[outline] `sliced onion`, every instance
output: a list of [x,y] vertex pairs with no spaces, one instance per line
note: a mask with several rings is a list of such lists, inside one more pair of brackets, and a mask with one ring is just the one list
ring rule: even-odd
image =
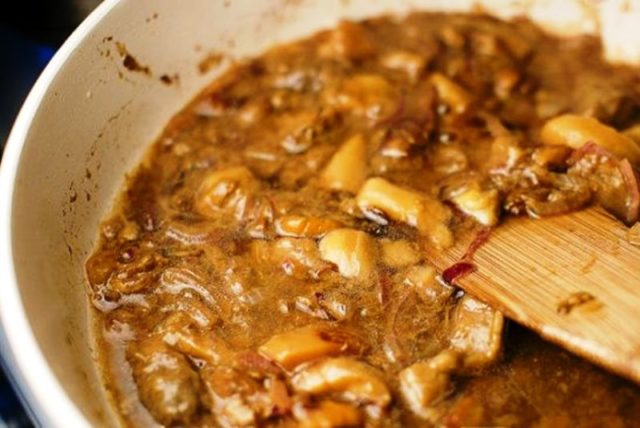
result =
[[455,286],[457,280],[469,274],[474,272],[477,268],[475,264],[466,261],[462,261],[453,265],[445,270],[442,275],[443,280],[446,284],[451,286]]
[[625,181],[627,190],[626,215],[625,222],[628,224],[632,224],[638,221],[640,214],[640,180],[637,172],[632,166],[628,159],[624,158],[619,164],[619,169]]
[[190,291],[201,297],[208,305],[215,306],[216,301],[212,294],[204,285],[204,280],[188,269],[180,268],[168,268],[160,275],[160,284],[156,291],[158,293],[165,293],[173,295],[178,295],[185,291]]
[[492,228],[483,228],[478,232],[476,236],[467,249],[465,253],[462,258],[462,260],[471,260],[480,247],[481,247],[488,241],[490,237],[492,232]]
[[586,156],[590,155],[594,155],[611,159],[617,158],[610,152],[602,147],[598,145],[594,142],[590,141],[574,151],[566,162],[570,165],[573,165]]
[[185,245],[200,245],[214,240],[215,234],[210,227],[195,225],[189,225],[181,223],[176,223],[172,222],[167,229],[165,233],[166,236],[171,239],[179,242]]

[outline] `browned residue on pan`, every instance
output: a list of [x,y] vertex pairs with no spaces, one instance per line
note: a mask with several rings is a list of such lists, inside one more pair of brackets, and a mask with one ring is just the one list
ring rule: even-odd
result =
[[140,72],[147,75],[151,75],[151,71],[149,67],[141,64],[134,56],[129,53],[126,47],[123,43],[116,42],[116,46],[119,54],[122,59],[122,65],[128,70],[134,72]]
[[160,82],[168,86],[175,84],[179,84],[180,78],[179,74],[176,73],[172,74],[165,74],[167,73],[163,74],[159,77]]
[[217,52],[211,52],[205,56],[203,60],[202,59],[198,65],[198,70],[201,74],[205,74],[212,70],[216,68],[224,61],[225,61],[226,57],[223,53]]
[[159,16],[160,15],[157,12],[152,14],[152,15],[145,19],[145,22],[148,23],[152,22],[158,18]]

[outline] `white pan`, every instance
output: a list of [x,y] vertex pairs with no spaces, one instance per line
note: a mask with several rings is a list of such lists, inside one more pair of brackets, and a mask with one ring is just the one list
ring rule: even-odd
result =
[[[415,9],[446,10],[471,10],[476,2],[467,0],[107,0],[76,31],[55,56],[34,87],[16,121],[2,161],[0,176],[0,351],[14,383],[38,425],[50,427],[117,426],[96,367],[90,331],[83,265],[96,240],[99,221],[106,213],[127,172],[139,161],[143,152],[171,116],[228,64],[226,60],[215,70],[202,75],[196,66],[210,53],[224,53],[226,58],[256,55],[273,44],[297,38],[336,23],[340,18],[359,18],[388,12],[403,13]],[[640,63],[640,5],[637,0],[555,0],[551,1],[485,0],[485,11],[503,16],[526,15],[555,31],[573,34],[584,32],[602,33],[610,58]],[[134,57],[140,67],[149,67],[149,73],[128,70],[123,64],[124,49]],[[168,75],[173,83],[161,83],[161,75]]]

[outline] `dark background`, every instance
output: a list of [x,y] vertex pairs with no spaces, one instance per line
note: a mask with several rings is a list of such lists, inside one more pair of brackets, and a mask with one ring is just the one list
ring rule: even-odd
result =
[[[18,111],[33,84],[55,52],[73,30],[100,1],[96,0],[3,0],[0,9],[0,153],[3,148]],[[0,370],[0,428],[19,428],[32,426],[10,386],[4,373]]]
[[0,141],[3,145],[18,110],[33,83],[56,50],[80,22],[101,1],[92,0],[3,0],[0,9]]

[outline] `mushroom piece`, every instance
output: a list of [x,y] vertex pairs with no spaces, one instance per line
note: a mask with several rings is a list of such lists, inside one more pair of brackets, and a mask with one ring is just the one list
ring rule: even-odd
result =
[[[225,342],[211,331],[203,331],[194,314],[184,311],[178,311],[170,312],[168,316],[154,328],[153,334],[160,338],[167,347],[189,357],[197,358],[212,364],[222,364],[220,363],[231,361],[232,353]],[[206,326],[210,328],[211,324]]]
[[408,51],[396,50],[384,55],[381,60],[382,65],[392,70],[399,70],[405,73],[411,82],[416,82],[423,71],[427,63],[426,58],[415,53]]
[[579,149],[574,151],[568,162],[571,165],[567,175],[574,180],[582,180],[588,182],[588,189],[597,203],[628,225],[634,224],[640,217],[640,176],[628,159],[621,159],[594,143],[589,143]]
[[469,168],[469,159],[463,148],[459,144],[455,144],[440,145],[435,148],[431,160],[434,171],[443,175],[450,175],[464,171]]
[[386,407],[391,401],[390,393],[380,374],[370,366],[362,362],[349,358],[339,357],[337,358],[329,358],[303,368],[291,378],[291,385],[296,392],[317,395],[334,394],[347,401],[362,404],[372,404],[382,408]]
[[358,134],[348,139],[336,152],[320,175],[320,185],[325,188],[332,190],[356,193],[360,188],[366,179],[367,175],[366,141],[362,135]]
[[384,239],[380,241],[380,245],[382,252],[382,259],[384,264],[393,268],[400,268],[416,264],[422,259],[416,245],[406,240],[394,240]]
[[336,29],[327,33],[327,41],[319,46],[319,55],[325,57],[351,60],[364,59],[374,54],[376,50],[375,46],[370,36],[365,28],[360,24],[348,21],[341,21]]
[[452,329],[449,341],[451,349],[461,353],[463,366],[466,369],[477,369],[482,368],[494,362],[498,359],[501,350],[504,321],[503,314],[484,303],[466,294],[457,304],[452,319]]
[[157,276],[154,272],[162,266],[162,260],[160,256],[152,251],[143,248],[132,252],[132,257],[123,263],[119,261],[106,282],[107,289],[112,293],[120,295],[133,294],[152,287]]
[[451,373],[459,366],[459,356],[454,352],[446,350],[428,360],[416,363],[401,371],[399,375],[400,391],[402,398],[412,412],[421,418],[434,422],[438,419],[439,413],[436,405],[454,390],[451,380]]
[[320,240],[319,245],[321,258],[336,265],[341,275],[346,278],[352,278],[365,279],[370,277],[374,273],[377,260],[377,249],[375,240],[369,236],[366,232],[350,229],[343,228],[329,232],[325,237]]
[[552,119],[546,122],[541,131],[540,137],[543,143],[547,145],[559,145],[566,146],[577,149],[591,142],[622,158],[627,158],[634,164],[638,165],[640,162],[640,145],[631,138],[615,129],[603,124],[596,119],[589,117],[570,114],[566,114]]
[[211,173],[202,182],[197,192],[195,202],[195,207],[196,211],[206,217],[213,217],[222,210],[229,210],[234,211],[236,218],[242,218],[248,205],[248,199],[252,194],[258,190],[259,183],[248,168],[243,166],[233,167]]
[[267,241],[255,240],[250,243],[250,250],[255,261],[269,265],[281,267],[287,275],[293,276],[299,278],[316,278],[324,271],[331,269],[331,265],[322,260],[322,257],[314,240],[305,238],[290,238],[286,237],[276,239],[272,241]]
[[376,211],[381,212],[394,220],[405,223],[416,228],[430,239],[431,243],[440,248],[446,248],[451,246],[453,242],[453,236],[447,225],[451,218],[451,211],[439,201],[422,193],[397,186],[381,178],[370,178],[363,186],[357,196],[356,200],[359,207],[366,216],[375,220],[379,218]]
[[451,201],[465,214],[471,217],[484,226],[493,226],[497,224],[499,219],[500,205],[500,201],[498,191],[494,189],[483,190],[478,183],[473,183],[451,197]]
[[276,233],[281,236],[304,238],[319,238],[331,231],[342,227],[341,223],[335,220],[295,215],[286,215],[277,219],[274,224]]
[[168,345],[186,355],[204,360],[215,364],[219,362],[224,358],[229,359],[228,355],[230,352],[222,341],[211,334],[190,334],[183,331],[167,332],[163,337],[163,341]]
[[434,302],[443,303],[453,294],[454,288],[437,279],[437,271],[433,266],[427,265],[416,265],[407,269],[404,275],[404,284],[413,288],[421,299],[426,302],[430,303]]
[[631,139],[640,145],[640,124],[636,124],[626,129],[622,132],[625,136]]
[[196,412],[199,405],[198,397],[200,385],[198,377],[186,357],[179,353],[169,349],[160,340],[150,339],[143,342],[132,344],[128,353],[128,357],[141,401],[157,422],[167,426],[180,425],[188,425],[191,418]]
[[542,146],[535,149],[530,158],[538,165],[547,168],[561,168],[566,166],[566,163],[572,152],[572,151],[569,147],[561,146]]
[[465,112],[471,103],[471,96],[466,90],[449,78],[440,73],[434,73],[430,78],[430,82],[435,88],[440,99],[450,107],[455,113],[460,114]]
[[523,157],[525,153],[520,144],[518,138],[512,135],[501,135],[496,137],[492,142],[489,157],[487,164],[488,170],[492,173],[506,173],[515,167]]
[[354,114],[354,115],[367,118],[374,123],[378,123],[387,119],[395,115],[401,107],[401,97],[389,81],[382,76],[377,74],[358,74],[344,80],[337,86],[328,87],[326,93],[328,103],[332,105],[341,112]]
[[259,351],[262,355],[275,362],[286,370],[291,370],[303,363],[308,362],[323,357],[334,356],[347,351],[351,347],[354,347],[348,342],[353,339],[344,334],[339,334],[339,332],[332,332],[331,328],[315,325],[311,325],[276,335],[260,346]]
[[339,428],[361,426],[363,417],[361,412],[355,407],[349,404],[326,400],[319,403],[317,407],[309,408],[302,406],[295,406],[293,410],[294,416],[299,423],[299,428]]
[[200,373],[208,395],[207,404],[220,426],[229,427],[255,427],[260,418],[258,398],[265,393],[261,385],[248,375],[228,367],[206,366]]

